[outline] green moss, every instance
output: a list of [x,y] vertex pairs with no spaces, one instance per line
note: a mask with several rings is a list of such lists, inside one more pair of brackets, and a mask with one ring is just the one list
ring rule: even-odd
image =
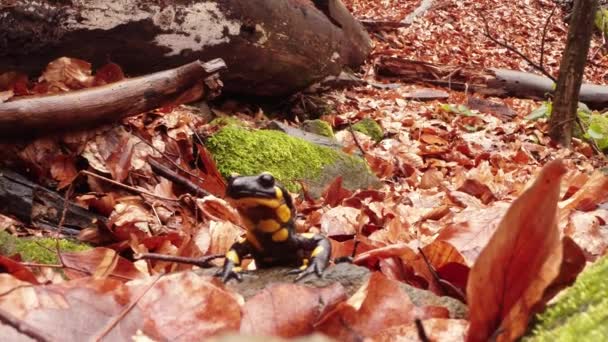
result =
[[[18,238],[4,231],[0,231],[0,254],[10,256],[19,253],[24,261],[48,264],[55,264],[59,262],[56,255],[56,244],[55,239],[47,238]],[[73,252],[86,250],[91,248],[90,246],[64,239],[59,239],[59,243],[61,251]]]
[[598,9],[600,10],[596,11],[595,18],[594,22],[596,27],[604,34],[608,34],[608,9]]
[[244,175],[251,175],[266,171],[271,173],[292,192],[301,189],[298,180],[315,179],[321,176],[324,168],[339,161],[367,166],[361,159],[353,157],[332,149],[318,146],[303,140],[289,136],[282,132],[271,130],[262,130],[252,131],[232,126],[224,128],[207,140],[206,145],[216,161],[219,170],[225,177],[233,173]]
[[372,119],[366,118],[352,126],[354,130],[370,136],[373,140],[377,142],[383,139],[384,134],[381,126],[376,122]]
[[528,341],[608,341],[608,284],[606,280],[608,276],[608,257],[604,257],[584,271],[578,278],[574,285],[565,292],[557,301],[541,314],[537,316],[538,323],[534,327],[530,336],[523,340]]
[[218,117],[209,122],[209,125],[224,127],[225,126],[244,126],[243,122],[238,119],[235,118],[230,116],[221,116],[223,117]]
[[334,134],[331,126],[327,122],[322,120],[317,119],[315,120],[310,120],[304,121],[301,127],[305,131],[313,133],[327,137],[333,138]]

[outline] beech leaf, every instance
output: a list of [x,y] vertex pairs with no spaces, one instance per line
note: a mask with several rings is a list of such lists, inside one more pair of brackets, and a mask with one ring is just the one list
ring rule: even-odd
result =
[[542,169],[534,184],[512,203],[486,247],[481,252],[471,270],[467,287],[467,300],[470,311],[470,324],[467,335],[467,341],[486,341],[495,337],[499,341],[513,341],[525,331],[533,306],[542,298],[543,292],[559,273],[562,252],[557,225],[557,203],[559,199],[561,177],[566,173],[566,168],[560,159],[549,163]]

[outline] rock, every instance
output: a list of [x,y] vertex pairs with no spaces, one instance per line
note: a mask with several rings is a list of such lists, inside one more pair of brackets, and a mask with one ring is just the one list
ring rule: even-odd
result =
[[608,340],[608,284],[608,257],[605,256],[580,274],[574,285],[566,290],[558,297],[557,301],[536,317],[536,323],[533,327],[531,333],[522,341],[604,341]]
[[[306,277],[297,283],[300,284],[318,288],[326,287],[338,282],[344,287],[347,297],[352,296],[369,278],[371,273],[367,268],[348,263],[340,263],[329,267],[324,273],[322,279],[313,275]],[[293,268],[275,267],[272,268],[261,269],[243,274],[243,282],[229,281],[227,287],[243,296],[245,300],[257,294],[270,284],[292,282],[295,280],[296,276],[287,274]],[[416,288],[404,283],[399,285],[410,297],[413,303],[419,306],[442,306],[447,308],[450,312],[450,318],[465,318],[467,311],[466,306],[458,300],[448,297],[440,297],[429,291]],[[196,272],[202,275],[211,275],[217,272],[218,268],[211,269],[202,269]]]
[[365,118],[352,126],[353,130],[357,131],[366,135],[370,137],[377,142],[383,139],[384,133],[381,126],[374,120],[369,118]]
[[[331,136],[317,133],[319,132],[310,131],[304,128],[302,129],[295,128],[275,120],[269,123],[266,127],[266,129],[277,130],[282,132],[290,136],[301,139],[320,146],[332,148],[340,150],[343,146],[337,141],[333,137],[333,133],[330,126]],[[312,130],[320,130],[317,124],[308,124],[308,127],[315,126]],[[305,122],[316,122],[322,120],[306,120]]]
[[335,149],[319,146],[299,138],[290,136],[282,132],[271,130],[249,130],[233,126],[226,126],[206,141],[206,146],[214,157],[219,171],[225,176],[235,173],[243,175],[251,175],[266,171],[272,173],[288,190],[295,192],[301,189],[300,181],[306,184],[310,195],[317,197],[321,194],[324,188],[338,176],[342,176],[344,187],[351,190],[380,186],[376,176],[372,173],[364,160]]

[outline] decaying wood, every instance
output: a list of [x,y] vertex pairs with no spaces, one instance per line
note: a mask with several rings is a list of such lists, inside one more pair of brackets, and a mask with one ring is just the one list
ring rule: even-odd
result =
[[64,234],[76,235],[82,229],[107,224],[107,219],[103,216],[92,213],[68,200],[61,230],[59,226],[63,216],[65,199],[62,195],[35,184],[24,177],[7,169],[0,169],[0,213],[14,217],[28,225],[45,229],[59,230]]
[[140,75],[176,67],[197,60],[224,59],[229,68],[222,76],[227,91],[256,95],[280,96],[302,89],[330,75],[338,74],[344,66],[357,67],[362,63],[371,49],[371,41],[360,23],[356,21],[339,0],[316,0],[312,1],[292,0],[214,0],[168,1],[146,0],[92,1],[68,0],[12,0],[9,6],[0,1],[0,71],[22,71],[32,75],[39,73],[49,61],[65,56],[83,59],[97,67],[110,61],[118,63],[128,75]]
[[[376,65],[376,71],[378,75],[407,82],[429,84],[457,90],[467,90],[483,95],[503,97],[514,97],[536,99],[546,99],[548,94],[552,94],[554,90],[553,82],[549,78],[530,73],[505,69],[495,68],[484,70],[445,65],[437,65],[425,62],[391,57],[382,57]],[[593,109],[602,109],[608,107],[608,86],[589,84],[582,84],[578,101],[583,102]]]
[[[553,140],[559,142],[562,146],[569,147],[572,137],[574,124],[577,118],[577,111],[579,99],[579,89],[582,93],[581,85],[593,31],[593,23],[598,4],[596,0],[580,0],[575,2],[567,38],[566,45],[562,58],[559,72],[549,125],[549,134]],[[581,101],[585,102],[580,93]]]
[[188,93],[187,100],[193,100],[202,95],[207,88],[207,94],[215,94],[219,84],[212,79],[204,84],[205,78],[216,72],[225,65],[219,59],[205,63],[196,61],[181,67],[144,76],[125,80],[103,86],[64,93],[45,96],[26,97],[0,104],[0,135],[3,139],[44,134],[67,129],[85,128],[109,122],[167,105],[179,104],[186,99],[182,96]]

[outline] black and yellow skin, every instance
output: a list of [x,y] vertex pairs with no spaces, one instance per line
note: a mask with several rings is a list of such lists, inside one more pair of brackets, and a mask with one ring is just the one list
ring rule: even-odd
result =
[[294,225],[295,211],[292,199],[284,187],[277,183],[272,175],[265,173],[255,176],[248,176],[230,177],[226,192],[227,198],[238,210],[247,229],[247,234],[232,246],[226,254],[226,258],[223,270],[221,274],[225,282],[233,278],[241,281],[240,266],[244,257],[251,256],[255,261],[257,267],[261,268],[273,266],[290,266],[299,267],[289,273],[299,273],[297,280],[315,272],[319,277],[327,266],[331,253],[331,244],[327,238],[318,234],[296,234]]

